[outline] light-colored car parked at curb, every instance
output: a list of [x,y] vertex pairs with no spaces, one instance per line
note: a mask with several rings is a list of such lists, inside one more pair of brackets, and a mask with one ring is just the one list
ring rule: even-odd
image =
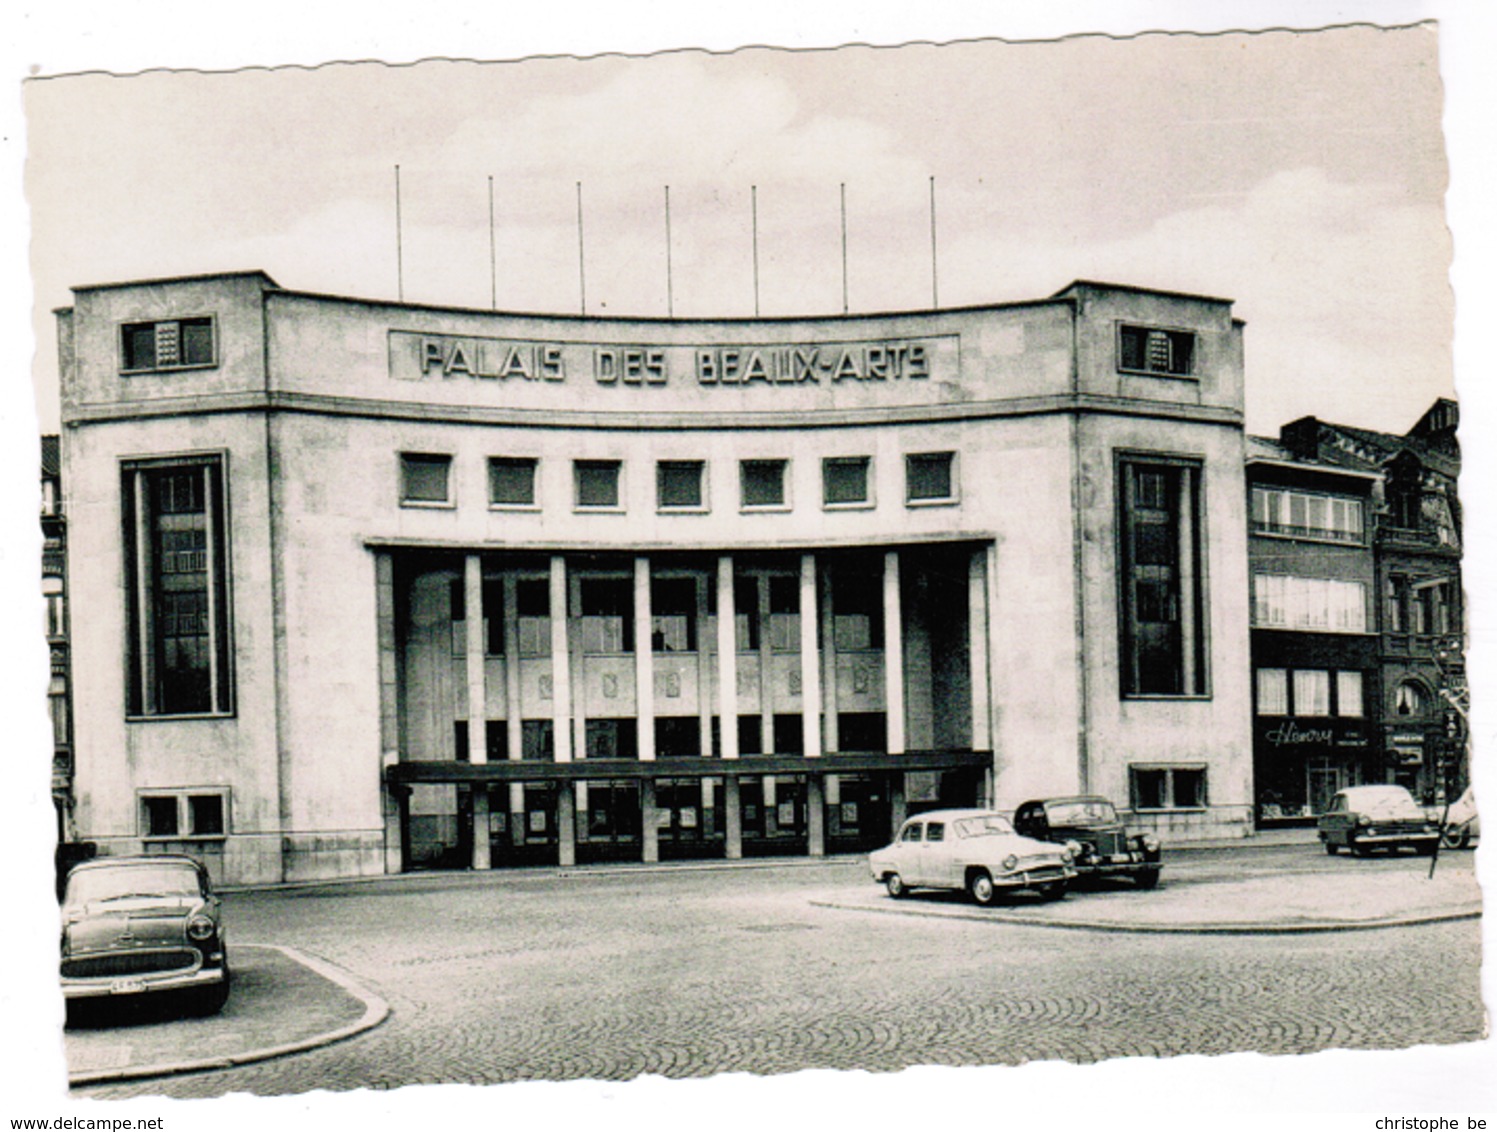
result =
[[1005,891],[1031,890],[1050,900],[1062,897],[1074,874],[1071,849],[1018,835],[1005,815],[986,809],[953,809],[923,813],[905,820],[894,843],[869,855],[871,878],[884,885],[890,897],[900,898],[916,887],[966,891],[977,904],[988,907]]
[[1456,801],[1451,804],[1447,813],[1443,815],[1442,844],[1445,848],[1460,849],[1472,847],[1480,840],[1480,821],[1474,798],[1473,788],[1468,786]]
[[1441,836],[1438,822],[1430,819],[1405,787],[1388,784],[1348,787],[1337,793],[1318,821],[1318,835],[1328,853],[1334,855],[1341,847],[1358,856],[1365,856],[1377,849],[1396,850],[1407,846],[1424,855],[1434,854]]

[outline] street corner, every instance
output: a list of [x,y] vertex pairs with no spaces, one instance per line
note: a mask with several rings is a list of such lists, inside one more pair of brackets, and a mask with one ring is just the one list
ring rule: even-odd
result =
[[1481,917],[1481,889],[1470,873],[1443,873],[1430,878],[1426,862],[1406,859],[1376,863],[1358,872],[1247,877],[1234,880],[1166,877],[1157,890],[1141,891],[1126,883],[1074,888],[1062,902],[1043,902],[1019,893],[997,908],[975,908],[959,892],[921,891],[900,899],[892,899],[876,886],[815,894],[810,900],[815,906],[840,910],[1041,927],[1124,932],[1202,934],[1267,934],[1325,932],[1396,927]]
[[217,1069],[271,1059],[341,1041],[379,1025],[390,1013],[385,1000],[338,967],[293,948],[269,944],[239,944],[233,948],[233,986],[227,1003],[219,1013],[206,1017],[186,1016],[175,1002],[142,999],[93,1003],[70,1022],[63,1036],[71,1087]]

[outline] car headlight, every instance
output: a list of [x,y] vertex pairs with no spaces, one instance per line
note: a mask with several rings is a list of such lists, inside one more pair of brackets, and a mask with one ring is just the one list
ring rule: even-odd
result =
[[1156,837],[1151,834],[1144,834],[1140,839],[1140,843],[1144,851],[1150,853],[1157,852],[1160,848],[1160,842]]
[[1074,840],[1069,840],[1065,843],[1066,857],[1068,862],[1080,857],[1083,851],[1081,844]]
[[1062,864],[1069,865],[1073,862],[1075,856],[1069,846],[1062,850],[1061,857]]
[[1372,820],[1367,814],[1362,814],[1357,816],[1356,824],[1361,827],[1365,827],[1370,825]]
[[1017,866],[1018,862],[1017,856],[1010,854],[1004,858],[1001,863],[1002,867],[1005,871],[1011,871]]
[[211,939],[216,932],[216,925],[212,919],[200,914],[190,917],[186,928],[188,937],[197,942],[203,942]]

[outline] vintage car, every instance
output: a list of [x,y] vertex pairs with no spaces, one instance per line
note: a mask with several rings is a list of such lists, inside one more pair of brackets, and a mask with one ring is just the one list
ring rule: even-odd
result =
[[1480,833],[1479,815],[1476,808],[1473,789],[1469,785],[1456,801],[1451,803],[1447,812],[1442,813],[1443,822],[1441,843],[1445,848],[1462,849],[1470,847],[1479,841]]
[[1328,854],[1335,854],[1343,847],[1359,856],[1366,856],[1375,849],[1397,850],[1406,846],[1426,855],[1435,853],[1440,837],[1439,823],[1430,819],[1405,787],[1394,785],[1364,785],[1345,788],[1336,794],[1318,822],[1318,835]]
[[905,820],[893,844],[870,854],[869,862],[872,879],[884,885],[890,897],[901,898],[914,888],[965,890],[978,905],[992,905],[1003,891],[1032,890],[1049,900],[1062,897],[1075,874],[1068,849],[1017,835],[1007,817],[994,811],[978,809],[953,809],[923,813]]
[[61,983],[67,1001],[172,991],[188,996],[201,1012],[212,1013],[224,1006],[230,986],[230,972],[219,898],[213,894],[207,869],[189,856],[161,855],[98,858],[75,866],[68,876],[62,903]]
[[1025,836],[1066,846],[1072,851],[1074,867],[1080,879],[1122,876],[1130,878],[1141,888],[1153,888],[1158,884],[1162,867],[1160,842],[1152,833],[1130,834],[1109,799],[1095,796],[1081,796],[1028,801],[1015,810],[1013,821],[1016,831]]

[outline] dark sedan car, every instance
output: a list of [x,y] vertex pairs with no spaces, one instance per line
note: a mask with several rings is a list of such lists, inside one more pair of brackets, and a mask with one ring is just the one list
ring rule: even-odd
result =
[[1078,879],[1119,876],[1130,877],[1140,888],[1153,888],[1158,884],[1162,867],[1161,844],[1151,833],[1134,834],[1129,832],[1110,801],[1099,796],[1078,796],[1028,801],[1016,810],[1012,824],[1019,833],[1032,838],[1071,846]]
[[227,998],[230,976],[219,898],[213,894],[207,870],[191,857],[170,855],[100,858],[76,866],[68,876],[62,907],[61,978],[63,993],[68,1001],[174,991],[190,996],[200,1012],[220,1010]]

